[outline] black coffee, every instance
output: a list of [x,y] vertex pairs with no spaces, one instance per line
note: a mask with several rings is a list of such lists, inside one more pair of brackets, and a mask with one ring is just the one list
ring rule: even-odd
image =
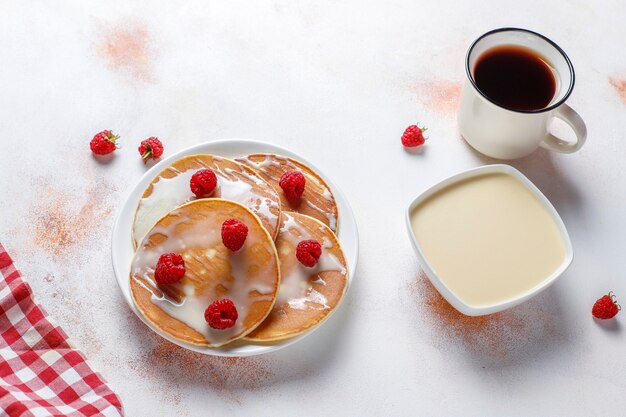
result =
[[503,46],[489,49],[479,57],[474,68],[474,79],[478,88],[494,102],[501,106],[514,110],[537,110],[547,107],[554,96],[556,88],[556,80],[550,68],[545,59],[533,51],[526,48],[514,46]]

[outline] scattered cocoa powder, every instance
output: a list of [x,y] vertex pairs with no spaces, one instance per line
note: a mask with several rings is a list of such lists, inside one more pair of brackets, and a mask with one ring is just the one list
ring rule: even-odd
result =
[[[239,403],[238,390],[257,390],[262,388],[263,384],[274,376],[273,362],[266,358],[254,357],[221,357],[204,355],[186,350],[160,338],[155,335],[151,335],[151,339],[158,338],[154,343],[154,347],[142,355],[130,361],[129,367],[138,373],[147,376],[154,381],[183,381],[187,384],[201,384],[211,389],[222,398]],[[173,391],[166,388],[165,391]]]
[[608,80],[611,85],[619,95],[623,103],[626,104],[626,79],[612,76]]
[[472,317],[461,314],[444,299],[431,284],[424,272],[420,271],[417,278],[409,283],[409,293],[416,303],[421,313],[421,317],[426,321],[434,333],[436,343],[447,346],[451,343],[458,343],[465,349],[501,363],[510,360],[514,356],[523,355],[526,345],[536,342],[542,343],[556,337],[562,337],[555,318],[556,312],[545,297],[536,297],[517,307],[498,313],[485,316]]
[[39,199],[35,200],[30,212],[30,216],[33,220],[34,234],[34,243],[54,255],[61,255],[70,248],[84,241],[102,227],[102,221],[113,212],[113,208],[106,197],[107,193],[106,184],[92,183],[87,193],[86,199],[80,208],[76,209],[76,200],[50,183],[43,181],[39,186],[42,191]]
[[107,64],[112,70],[125,73],[129,75],[135,80],[150,83],[154,82],[153,68],[154,56],[153,40],[151,35],[146,26],[137,22],[131,22],[125,21],[100,27],[100,38],[97,47],[99,53],[105,60]]
[[456,112],[459,102],[461,87],[461,83],[447,80],[435,80],[426,82],[420,82],[414,85],[410,86],[410,91],[415,94],[420,101],[428,108],[436,112],[448,115],[452,115]]

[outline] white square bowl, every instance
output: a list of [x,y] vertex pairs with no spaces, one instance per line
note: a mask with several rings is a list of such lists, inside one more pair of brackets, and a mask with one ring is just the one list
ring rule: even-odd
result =
[[[406,223],[411,242],[422,268],[434,286],[447,301],[455,308],[462,313],[469,316],[477,316],[495,313],[515,306],[533,297],[554,283],[559,276],[569,267],[573,258],[573,251],[570,239],[564,224],[561,218],[553,206],[540,190],[525,176],[518,170],[508,165],[502,164],[494,164],[471,169],[449,177],[429,188],[416,197],[408,207],[405,216]],[[437,275],[429,263],[413,231],[410,217],[413,210],[426,199],[435,193],[455,183],[474,177],[490,173],[502,173],[510,175],[518,180],[535,196],[548,212],[557,226],[565,246],[565,259],[556,269],[539,284],[516,297],[497,304],[482,306],[473,306],[466,303],[446,285]]]

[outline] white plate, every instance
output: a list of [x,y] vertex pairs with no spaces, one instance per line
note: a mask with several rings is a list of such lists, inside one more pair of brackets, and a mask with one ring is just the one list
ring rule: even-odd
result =
[[293,152],[275,145],[254,140],[236,139],[225,139],[199,144],[185,149],[161,161],[150,169],[140,180],[132,190],[119,211],[113,230],[112,243],[112,257],[114,271],[123,296],[134,313],[152,330],[171,342],[190,350],[210,355],[223,356],[249,356],[272,352],[292,344],[312,333],[312,331],[288,340],[274,344],[257,344],[250,342],[235,342],[220,348],[212,348],[200,347],[184,343],[164,333],[149,323],[137,309],[131,297],[129,281],[131,262],[134,254],[131,233],[135,211],[143,193],[154,177],[171,163],[184,156],[207,153],[232,158],[253,153],[274,153],[292,157],[303,162],[318,172],[331,188],[337,202],[339,214],[339,232],[338,237],[344,252],[349,272],[348,290],[355,273],[358,255],[358,230],[352,210],[344,194],[315,165]]

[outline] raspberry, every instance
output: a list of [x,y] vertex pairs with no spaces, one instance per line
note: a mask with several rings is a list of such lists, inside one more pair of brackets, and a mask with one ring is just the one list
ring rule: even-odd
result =
[[294,201],[300,199],[304,191],[306,180],[303,174],[299,171],[286,171],[281,177],[279,181],[279,185],[284,192],[288,200]]
[[194,173],[190,181],[191,190],[197,197],[201,197],[209,195],[215,188],[217,184],[217,176],[212,170],[208,169],[202,169]]
[[593,316],[599,319],[609,319],[614,317],[622,307],[618,304],[617,304],[615,295],[610,291],[609,294],[605,295],[596,301],[593,306],[592,311]]
[[248,232],[248,227],[243,223],[233,218],[225,220],[221,229],[222,241],[225,246],[232,251],[238,251],[243,245],[246,239]]
[[214,329],[223,330],[234,326],[236,321],[238,318],[238,312],[233,302],[229,299],[222,299],[214,301],[211,305],[209,305],[205,311],[204,316],[210,327]]
[[163,285],[172,284],[180,281],[185,274],[186,271],[183,258],[178,253],[167,253],[161,255],[159,259],[154,273],[154,277],[158,285]]
[[117,147],[117,141],[120,136],[113,134],[113,132],[109,130],[105,130],[98,133],[94,136],[90,142],[90,148],[93,153],[97,155],[104,155],[109,154],[115,151]]
[[423,134],[428,128],[421,128],[416,125],[412,125],[407,127],[402,136],[401,140],[403,146],[408,147],[416,147],[420,146],[424,144],[426,139],[424,138]]
[[322,246],[318,241],[314,240],[305,240],[299,242],[296,249],[296,256],[299,261],[304,265],[308,267],[314,267],[317,263],[321,255],[322,251]]
[[144,140],[140,143],[138,150],[145,163],[149,159],[155,160],[160,158],[163,153],[163,146],[161,142],[158,138],[154,137],[149,138]]

